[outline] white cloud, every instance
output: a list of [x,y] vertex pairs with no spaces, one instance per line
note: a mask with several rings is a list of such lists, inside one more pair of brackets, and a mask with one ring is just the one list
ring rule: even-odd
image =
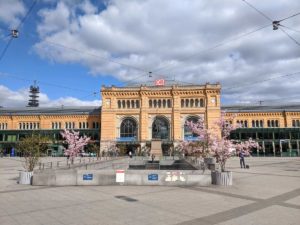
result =
[[[283,33],[279,30],[273,32],[271,22],[265,18],[241,1],[232,0],[228,1],[170,0],[159,1],[147,0],[133,0],[129,1],[113,0],[107,3],[105,9],[101,9],[89,1],[85,1],[81,4],[72,4],[68,1],[60,1],[48,8],[41,9],[39,13],[41,20],[37,27],[41,40],[35,46],[36,52],[43,58],[63,63],[79,63],[89,68],[94,75],[111,75],[122,81],[128,81],[141,74],[144,79],[134,79],[141,82],[147,79],[146,72],[136,70],[130,67],[103,60],[105,58],[140,68],[145,71],[154,71],[158,68],[166,68],[153,73],[155,77],[166,76],[193,83],[220,82],[224,87],[224,98],[232,97],[231,101],[239,102],[260,100],[270,96],[277,98],[290,96],[296,91],[293,85],[300,82],[299,76],[294,76],[295,82],[276,80],[266,82],[266,86],[258,83],[247,89],[242,88],[226,89],[226,87],[234,87],[242,83],[248,83],[269,78],[277,74],[283,74],[299,71],[300,57],[300,48]],[[296,0],[290,0],[288,5],[285,0],[280,0],[272,3],[256,0],[250,1],[254,5],[274,20],[285,18],[297,12],[300,7],[300,2]],[[249,32],[268,23],[270,26],[241,39],[227,43],[232,37]],[[281,22],[286,26],[300,31],[299,16]],[[300,42],[299,33],[291,33]],[[218,43],[224,43],[228,44],[213,48]],[[70,48],[81,50],[76,52]],[[276,91],[279,86],[281,91]]]
[[[12,90],[6,87],[7,86],[0,85],[0,106],[5,107],[25,107],[28,103],[29,96],[28,89],[22,89],[15,91]],[[40,107],[45,107],[62,106],[101,106],[101,100],[87,101],[82,100],[72,97],[62,97],[58,99],[51,100],[45,93],[40,93],[39,95],[39,99]]]
[[23,2],[20,0],[0,0],[0,23],[2,23],[9,26],[10,30],[11,28],[15,28],[18,25],[20,21],[20,17],[24,16],[26,11],[26,9]]

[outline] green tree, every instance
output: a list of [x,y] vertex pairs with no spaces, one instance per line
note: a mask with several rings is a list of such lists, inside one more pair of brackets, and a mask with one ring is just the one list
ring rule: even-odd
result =
[[35,134],[29,135],[21,139],[18,144],[18,149],[23,153],[24,159],[24,167],[26,171],[31,172],[37,164],[39,161],[42,152],[45,152],[48,146],[49,142],[49,138],[45,137],[42,137],[38,134],[33,133]]

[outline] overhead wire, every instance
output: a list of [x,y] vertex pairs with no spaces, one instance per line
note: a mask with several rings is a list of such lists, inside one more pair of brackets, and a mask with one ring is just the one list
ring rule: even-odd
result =
[[288,37],[295,43],[299,46],[300,46],[300,43],[287,32],[281,27],[278,28]]
[[[59,88],[66,89],[74,91],[85,92],[90,93],[90,91],[77,88],[69,87],[65,86],[52,83],[40,81],[41,80],[37,80],[37,83],[42,84],[47,86],[51,86]],[[10,77],[11,78],[27,82],[31,82],[34,80],[24,78],[22,77],[17,76],[6,73],[0,72],[0,76]]]
[[[204,49],[199,53],[194,54],[189,56],[179,60],[181,61],[185,61],[196,56],[208,51],[210,51],[225,45],[237,40],[238,40],[252,34],[268,27],[272,25],[270,24],[269,23],[262,26],[250,31],[249,32],[238,35],[237,36],[227,40],[228,41],[222,42],[221,42],[217,44],[206,49]],[[175,66],[170,65],[162,67],[161,67],[157,69],[153,70],[154,73],[160,71],[165,71],[165,70],[170,68],[171,67],[177,67]]]
[[289,19],[298,15],[300,15],[300,12],[296,13],[292,15],[282,19],[281,19],[277,21],[281,22],[285,20]]
[[43,40],[43,41],[52,45],[53,45],[64,48],[70,50],[80,53],[81,53],[92,56],[96,58],[98,58],[104,61],[108,61],[123,66],[134,69],[135,70],[146,72],[149,72],[144,69],[134,66],[120,62],[117,61],[109,58],[97,55],[90,52],[89,52],[82,50],[67,46],[62,44],[47,40]]
[[292,76],[300,74],[300,71],[292,73],[291,73],[277,76],[264,79],[260,80],[259,80],[242,85],[235,86],[222,88],[222,90],[229,90],[237,88],[245,87],[250,86],[254,84],[261,83],[272,80],[280,78]]
[[[28,17],[32,11],[37,2],[37,0],[34,0],[26,14],[20,22],[16,28],[16,30],[20,30],[19,29],[25,22]],[[2,60],[10,45],[11,44],[13,39],[14,39],[13,35],[12,34],[10,39],[9,39],[1,53],[0,57],[0,61]]]
[[280,28],[281,24],[279,23],[285,20],[289,19],[298,15],[300,15],[300,12],[296,13],[292,15],[282,19],[278,21],[275,21],[273,20],[265,14],[259,10],[251,4],[245,0],[241,0],[244,2],[249,6],[259,13],[259,14],[263,16],[267,19],[271,21],[273,24],[273,26],[275,22],[276,24],[281,31],[290,39],[299,46],[300,46],[300,43],[294,38],[289,34],[281,27]]
[[280,26],[285,28],[294,32],[300,33],[300,30],[298,30],[288,27],[284,25],[280,24]]
[[272,22],[274,21],[268,16],[264,13],[251,4],[245,0],[241,0],[248,5],[248,6],[252,8],[256,11],[261,15]]

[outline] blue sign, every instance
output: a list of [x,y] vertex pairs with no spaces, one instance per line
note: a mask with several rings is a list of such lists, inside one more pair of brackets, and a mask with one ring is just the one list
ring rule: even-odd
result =
[[185,135],[184,140],[189,141],[200,141],[199,137],[195,136],[197,137],[190,136],[186,136]]
[[136,137],[122,137],[115,139],[120,142],[131,142],[136,141]]
[[15,149],[13,148],[12,147],[10,156],[13,157],[15,156]]
[[83,174],[83,180],[93,180],[93,174]]
[[148,174],[148,180],[151,181],[157,181],[158,179],[158,174]]

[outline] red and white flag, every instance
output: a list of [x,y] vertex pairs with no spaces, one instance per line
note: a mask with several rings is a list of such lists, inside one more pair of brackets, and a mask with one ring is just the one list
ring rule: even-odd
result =
[[155,85],[158,86],[164,86],[165,84],[165,80],[163,79],[157,79],[159,80],[155,80]]

